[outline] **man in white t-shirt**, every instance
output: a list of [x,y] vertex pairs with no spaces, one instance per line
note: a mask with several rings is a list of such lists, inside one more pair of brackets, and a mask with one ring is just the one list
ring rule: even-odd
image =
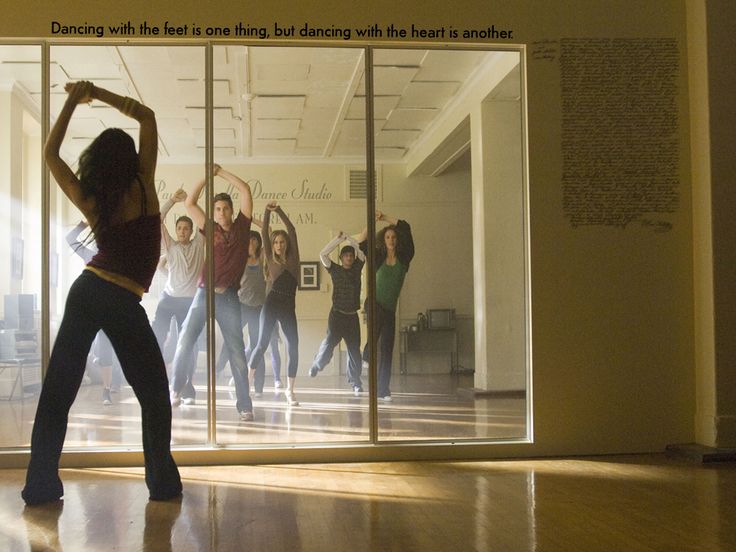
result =
[[[152,327],[162,352],[169,332],[172,316],[176,319],[177,328],[180,331],[196,292],[204,261],[204,236],[199,232],[193,233],[193,220],[187,216],[177,217],[175,229],[176,239],[172,239],[164,223],[166,216],[175,203],[184,201],[188,194],[182,189],[178,189],[161,208],[161,219],[162,245],[164,249],[168,268],[168,277],[154,316]],[[182,394],[184,404],[193,403],[194,391],[189,381]]]

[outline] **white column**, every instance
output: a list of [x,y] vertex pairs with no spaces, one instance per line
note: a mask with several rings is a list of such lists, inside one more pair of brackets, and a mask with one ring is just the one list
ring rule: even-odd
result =
[[693,197],[693,226],[696,399],[696,439],[699,444],[718,447],[736,447],[736,294],[733,289],[736,278],[736,191],[736,161],[733,153],[736,136],[736,116],[733,111],[733,91],[736,86],[736,70],[723,60],[732,59],[736,52],[730,23],[736,15],[736,7],[733,2],[721,0],[691,0],[687,2],[691,157]]
[[487,99],[471,112],[471,136],[474,262],[475,366],[475,388],[485,391],[523,390],[526,386],[526,344],[525,305],[523,188],[521,104],[518,98]]

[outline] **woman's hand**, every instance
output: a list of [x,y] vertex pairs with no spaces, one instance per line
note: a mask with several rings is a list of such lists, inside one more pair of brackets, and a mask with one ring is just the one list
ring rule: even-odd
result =
[[88,103],[92,102],[94,86],[90,81],[80,81],[76,82],[70,82],[65,85],[65,90],[68,94],[68,101],[72,102],[75,104]]
[[213,174],[214,176],[218,175],[218,174],[222,168],[220,165],[215,163],[214,165],[213,163]]
[[377,209],[376,208],[375,215],[375,220],[378,221],[383,221],[385,216],[383,212]]
[[266,209],[267,209],[270,211],[275,211],[278,207],[278,203],[275,201],[271,201],[266,205]]
[[180,202],[184,201],[187,197],[187,192],[184,190],[180,188],[173,193],[171,197],[172,201],[176,202]]

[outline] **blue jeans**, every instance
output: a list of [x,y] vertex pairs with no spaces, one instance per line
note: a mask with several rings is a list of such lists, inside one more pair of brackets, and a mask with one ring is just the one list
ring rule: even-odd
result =
[[171,319],[172,317],[176,319],[177,329],[180,333],[184,321],[192,302],[193,297],[174,297],[162,292],[151,325],[158,342],[160,348],[163,353],[166,340],[169,332]]
[[321,371],[332,359],[334,349],[344,338],[346,345],[349,359],[347,369],[348,384],[354,387],[362,387],[361,377],[362,369],[360,346],[360,331],[358,313],[346,314],[332,308],[329,314],[327,333],[313,362],[313,364]]
[[[249,341],[245,351],[246,358],[250,358],[251,352],[256,346],[258,340],[259,330],[259,319],[262,306],[249,306],[241,303],[241,322],[244,329],[247,325]],[[275,382],[280,381],[281,358],[279,348],[279,330],[275,325],[269,343],[273,376]],[[226,347],[224,343],[217,360],[216,367],[218,374],[223,370],[229,361],[229,356]],[[261,373],[260,379],[256,376],[254,384],[256,392],[262,392],[264,384],[265,374]]]
[[[239,412],[252,411],[252,404],[249,394],[247,375],[247,368],[241,322],[240,303],[235,289],[229,288],[225,292],[215,295],[215,318],[220,328],[230,359],[230,365],[236,392],[236,407]],[[206,315],[206,298],[204,289],[200,288],[195,295],[188,313],[184,321],[173,362],[172,390],[177,393],[181,393],[187,384],[191,382],[196,365],[194,356],[197,340],[205,325]]]
[[58,475],[58,465],[67,427],[68,414],[80,386],[84,372],[87,354],[98,331],[102,329],[109,338],[121,364],[122,369],[140,404],[146,482],[152,499],[171,498],[181,493],[181,483],[176,465],[170,453],[171,427],[171,410],[165,366],[156,340],[138,296],[85,270],[75,281],[69,290],[64,315],[54,345],[38,404],[31,440],[31,455],[23,496],[27,503],[32,504],[58,499],[63,493],[63,487]]
[[[379,359],[377,371],[377,395],[379,398],[391,395],[390,390],[390,385],[392,366],[392,358],[394,346],[395,334],[395,322],[396,316],[395,312],[387,309],[376,303],[376,332],[377,347],[379,354]],[[367,342],[364,348],[362,357],[364,361],[369,362],[369,345]],[[366,313],[368,310],[367,299],[365,306]]]

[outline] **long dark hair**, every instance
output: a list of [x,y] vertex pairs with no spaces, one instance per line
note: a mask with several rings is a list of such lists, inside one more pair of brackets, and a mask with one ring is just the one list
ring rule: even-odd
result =
[[383,228],[377,233],[376,238],[376,247],[378,255],[383,257],[387,256],[387,249],[385,243],[385,235],[387,231],[392,230],[396,235],[396,256],[403,252],[402,245],[402,241],[399,234],[397,230],[397,226],[392,224]]
[[109,228],[113,214],[117,211],[126,192],[127,192],[139,171],[139,161],[134,142],[130,135],[120,129],[110,128],[102,132],[80,155],[77,174],[84,199],[94,198],[97,221],[91,229],[94,235],[99,235]]

